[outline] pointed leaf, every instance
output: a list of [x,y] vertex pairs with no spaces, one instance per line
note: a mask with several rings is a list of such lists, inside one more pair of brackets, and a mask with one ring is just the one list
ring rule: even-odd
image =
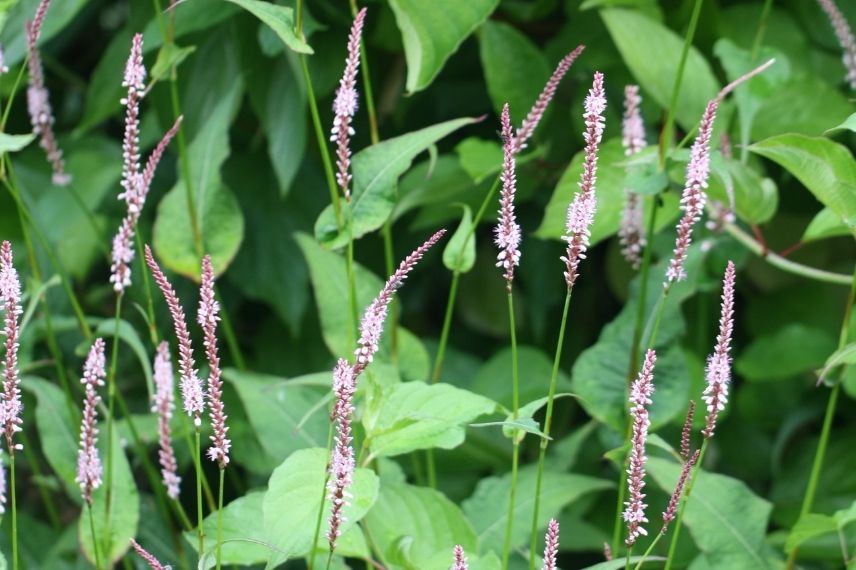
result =
[[463,212],[461,221],[455,232],[446,244],[443,253],[443,262],[446,267],[454,272],[456,270],[462,273],[468,272],[473,266],[475,262],[475,237],[472,233],[472,217],[470,208],[466,205],[462,205]]
[[312,48],[296,35],[293,9],[287,6],[283,6],[259,0],[227,0],[245,9],[271,28],[288,47],[298,53],[313,54]]

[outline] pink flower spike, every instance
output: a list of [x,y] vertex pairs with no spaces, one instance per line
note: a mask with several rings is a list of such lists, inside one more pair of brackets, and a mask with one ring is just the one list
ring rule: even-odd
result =
[[174,377],[170,354],[167,341],[163,341],[158,345],[153,367],[155,390],[152,412],[158,413],[159,455],[159,460],[162,467],[161,471],[168,496],[173,499],[178,499],[180,492],[180,485],[181,479],[177,474],[177,463],[172,443],[170,422],[172,418],[174,407],[173,387]]
[[360,325],[360,337],[358,341],[358,347],[355,352],[356,360],[354,367],[355,376],[359,374],[372,360],[379,347],[380,339],[389,305],[396,290],[402,286],[409,273],[429,249],[446,233],[444,228],[435,233],[425,242],[403,260],[396,271],[390,276],[380,293],[369,305],[365,310]]
[[702,398],[707,405],[706,426],[702,432],[705,438],[709,438],[713,436],[719,412],[724,410],[728,398],[729,386],[731,374],[731,360],[730,353],[734,314],[734,295],[736,272],[733,262],[729,261],[726,268],[723,280],[723,289],[721,297],[721,308],[720,325],[715,347],[713,352],[708,358],[706,369],[706,380],[708,384],[703,393]]
[[92,492],[102,485],[102,465],[97,448],[97,406],[101,399],[97,392],[97,388],[104,386],[104,381],[106,377],[105,364],[104,343],[103,339],[97,338],[92,346],[85,362],[81,382],[84,386],[85,392],[84,405],[80,435],[80,448],[78,454],[78,463],[76,481],[80,486],[82,497],[88,504],[92,505]]
[[132,538],[130,542],[134,550],[148,565],[153,570],[168,570],[169,567],[163,565],[150,553],[143,548]]
[[468,570],[468,562],[463,547],[460,545],[456,545],[453,550],[453,554],[454,560],[453,564],[450,570]]
[[40,136],[40,145],[45,151],[48,160],[52,168],[52,181],[54,185],[63,186],[70,183],[71,177],[65,171],[63,157],[53,132],[54,116],[49,100],[49,93],[45,86],[43,68],[37,44],[48,8],[51,0],[41,0],[32,21],[24,23],[27,42],[29,81],[27,93],[27,99],[28,109],[34,133]]
[[214,445],[208,449],[208,456],[213,461],[217,461],[222,470],[229,462],[229,454],[231,443],[227,436],[226,416],[222,399],[222,383],[217,344],[216,330],[220,308],[219,303],[215,300],[214,285],[214,274],[210,254],[203,257],[198,321],[203,330],[204,336],[204,345],[209,365],[209,371],[207,397],[213,433],[211,440]]
[[502,131],[502,138],[504,142],[504,152],[503,171],[501,177],[503,184],[500,196],[499,220],[495,230],[495,242],[500,251],[497,257],[496,266],[504,269],[508,292],[511,292],[514,275],[514,268],[519,265],[520,255],[521,229],[516,220],[514,208],[514,199],[516,190],[515,169],[515,162],[509,108],[507,102],[503,108],[501,117]]
[[[625,188],[625,203],[622,213],[619,235],[622,254],[634,269],[638,269],[641,263],[641,254],[647,242],[644,228],[642,204],[639,195]],[[625,89],[625,109],[622,126],[622,143],[625,149],[625,155],[631,156],[637,153],[647,146],[644,126],[639,107],[641,100],[639,93],[639,87],[635,85],[627,85]]]
[[23,406],[21,397],[18,364],[19,334],[19,317],[22,313],[20,280],[13,263],[13,254],[10,242],[4,240],[0,246],[0,308],[4,313],[4,323],[3,330],[5,355],[3,363],[3,392],[0,401],[0,422],[3,426],[10,455],[23,447],[13,442],[15,433],[21,431]]
[[683,428],[682,427],[681,448],[681,455],[685,462],[690,458],[691,441],[691,435],[695,409],[695,404],[694,400],[690,400]]
[[585,45],[579,45],[571,52],[566,55],[559,63],[536,101],[519,128],[513,140],[513,153],[516,154],[526,148],[526,143],[533,134],[555,94],[561,81],[574,62],[585,49]]
[[684,488],[688,479],[690,472],[697,462],[700,454],[700,450],[696,450],[692,456],[684,463],[682,470],[675,488],[666,509],[663,513],[663,526],[660,532],[664,534],[667,532],[669,524],[676,517],[678,505],[682,497]]
[[180,385],[186,413],[194,418],[194,424],[198,429],[201,425],[201,415],[204,410],[204,401],[202,383],[197,374],[194,361],[191,341],[184,313],[175,291],[154,259],[150,247],[146,245],[144,251],[146,262],[150,269],[154,279],[164,296],[173,320],[174,328],[178,341],[180,374],[181,378]]
[[559,547],[559,524],[554,518],[549,521],[545,537],[545,546],[542,570],[557,570],[557,558]]
[[852,89],[856,89],[856,40],[847,21],[833,0],[817,0],[821,7],[827,15],[829,19],[839,43],[843,50],[842,59],[846,72],[845,78]]
[[335,397],[334,411],[336,426],[336,436],[329,465],[328,497],[332,504],[327,537],[331,552],[335,550],[337,539],[341,536],[342,526],[346,520],[343,511],[350,503],[351,496],[349,491],[352,481],[355,465],[354,451],[352,445],[351,417],[354,410],[352,399],[356,389],[355,379],[357,374],[353,367],[344,359],[339,359],[333,373],[333,389]]
[[349,171],[351,154],[350,147],[350,138],[354,133],[351,123],[357,110],[359,97],[356,87],[356,79],[360,62],[360,49],[362,32],[367,8],[363,8],[357,14],[354,20],[350,31],[348,43],[348,53],[345,69],[336,93],[333,106],[334,120],[330,141],[337,143],[337,168],[336,179],[346,199],[350,202],[350,182],[352,177]]
[[595,72],[593,84],[584,102],[585,111],[584,115],[586,127],[584,138],[586,143],[584,164],[579,189],[569,206],[567,214],[566,235],[562,237],[568,244],[565,256],[559,258],[567,265],[564,274],[568,289],[572,288],[579,274],[579,264],[585,259],[590,239],[590,229],[593,222],[597,204],[595,190],[599,144],[604,130],[604,112],[607,104],[603,88],[603,73]]
[[628,474],[629,501],[624,503],[627,507],[622,516],[628,524],[628,536],[625,541],[627,545],[632,547],[640,535],[648,535],[642,524],[649,522],[644,512],[647,505],[644,501],[645,495],[642,491],[645,485],[645,465],[647,458],[645,450],[650,423],[648,411],[646,407],[652,403],[651,396],[654,390],[653,379],[653,372],[656,361],[656,352],[650,348],[646,354],[644,362],[638,376],[631,387],[630,401],[633,405],[630,410],[633,421],[633,426]]

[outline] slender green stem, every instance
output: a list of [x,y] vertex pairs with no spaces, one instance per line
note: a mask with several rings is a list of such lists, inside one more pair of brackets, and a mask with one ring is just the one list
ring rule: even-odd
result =
[[541,438],[535,488],[533,515],[531,527],[529,564],[529,570],[534,570],[534,558],[538,537],[538,533],[541,486],[545,460],[551,429],[555,395],[557,385],[558,375],[564,343],[567,321],[572,294],[572,289],[568,288],[565,299],[551,374],[543,432],[545,437]]
[[[226,310],[221,310],[220,314],[223,334],[225,340],[236,366],[241,370],[245,370],[247,366],[244,358],[231,320]],[[219,290],[215,290],[215,294],[220,302],[221,308],[223,305],[222,297],[219,293]]]
[[[329,480],[329,472],[325,471],[325,475],[321,491],[321,496],[320,505],[316,519],[312,543],[310,548],[308,564],[308,570],[313,570],[316,556],[317,545],[320,537],[320,531],[323,519],[325,501],[327,494],[327,484]],[[332,448],[333,432],[332,422],[328,430],[327,447],[327,456],[329,457]]]
[[205,535],[203,525],[202,488],[202,477],[203,479],[201,464],[201,451],[200,428],[196,425],[195,434],[194,465],[196,472],[196,486],[197,508],[197,531],[198,547],[199,557],[203,556],[205,551],[204,546],[204,539]]
[[[810,475],[800,512],[801,518],[810,513],[813,505],[822,471],[838,398],[842,381],[840,377],[835,383],[830,393],[821,432]],[[856,298],[856,271],[855,269],[840,331],[838,351],[847,345],[849,329],[854,302]],[[799,552],[799,548],[794,548],[789,555],[786,566],[789,570],[793,568]]]
[[87,508],[89,513],[90,529],[92,535],[93,545],[93,555],[95,559],[95,566],[96,570],[100,570],[102,568],[100,558],[98,543],[96,536],[93,511],[91,503],[87,503]]
[[661,171],[665,165],[665,159],[672,141],[676,109],[685,68],[688,55],[698,23],[703,1],[704,0],[694,0],[694,4],[686,36],[684,42],[671,95],[667,116],[660,138],[659,153],[659,164]]
[[359,320],[356,295],[356,288],[354,264],[353,216],[349,207],[347,224],[348,232],[348,240],[346,250],[346,271],[348,286],[349,326],[350,339],[349,346],[355,346],[357,341],[357,324]]
[[701,447],[699,456],[695,464],[692,468],[690,477],[683,498],[679,498],[679,504],[678,513],[673,525],[675,529],[671,539],[664,570],[669,570],[674,561],[674,556],[681,530],[684,513],[696,480],[701,468],[708,445],[709,439],[705,438]]
[[632,546],[630,546],[626,549],[625,570],[629,570],[632,551]]
[[[652,247],[644,248],[642,264],[640,270],[640,278],[637,312],[631,348],[630,364],[628,368],[627,381],[628,386],[632,381],[638,365],[638,357],[641,346],[640,345],[645,319],[645,314],[647,299],[647,293],[650,269],[652,264]],[[651,206],[647,226],[647,236],[650,241],[655,231],[658,208],[658,196],[651,196]]]
[[154,308],[154,303],[149,276],[149,272],[144,260],[142,240],[139,230],[135,233],[136,256],[139,264],[139,271],[142,276],[146,298],[146,311],[148,322],[149,335],[153,346],[157,347],[159,340],[156,323],[156,318]]
[[[511,480],[508,511],[506,525],[501,568],[507,569],[511,546],[511,536],[513,528],[518,473],[519,453],[520,441],[518,432],[515,428],[512,432],[513,446]],[[519,413],[519,377],[518,356],[515,320],[513,302],[513,295],[509,283],[507,297],[507,302],[511,342],[512,360],[512,419],[516,420]]]
[[13,570],[18,570],[18,543],[17,520],[16,476],[15,469],[15,449],[9,449],[10,461],[10,489],[12,516],[12,562]]
[[123,296],[120,292],[116,299],[115,307],[114,330],[109,371],[107,380],[108,388],[108,403],[107,452],[105,504],[105,553],[111,552],[110,537],[113,470],[113,448],[115,424],[116,376],[119,348],[119,334]]
[[23,446],[23,452],[29,465],[33,471],[33,478],[37,485],[49,519],[54,529],[59,529],[61,525],[57,510],[52,497],[50,489],[43,475],[35,449],[31,444],[26,429],[19,433]]
[[8,119],[11,110],[15,95],[20,85],[25,72],[27,68],[28,56],[25,56],[20,67],[11,91],[9,98],[9,102],[5,109],[3,110],[2,121],[0,121],[0,132],[5,132]]
[[757,59],[760,48],[765,34],[767,22],[772,6],[774,0],[765,0],[760,14],[757,28],[751,51],[751,62],[754,63]]
[[217,517],[217,532],[216,555],[216,566],[217,570],[221,570],[221,557],[222,535],[222,522],[223,500],[224,474],[226,470],[221,466],[219,476],[218,506]]
[[[639,570],[644,563],[648,557],[653,551],[655,547],[663,535],[661,531],[652,541],[634,568],[634,570]],[[628,549],[628,564],[630,559],[630,549]]]

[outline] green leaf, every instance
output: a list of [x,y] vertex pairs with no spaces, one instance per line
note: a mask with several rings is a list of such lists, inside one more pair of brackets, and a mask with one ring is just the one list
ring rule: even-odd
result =
[[822,79],[812,74],[800,74],[770,93],[759,110],[752,125],[752,138],[758,140],[786,133],[796,133],[813,136],[824,132],[830,125],[843,121],[853,112],[853,107],[841,90],[830,85]]
[[848,130],[852,132],[856,132],[856,113],[853,113],[846,118],[843,122],[835,127],[826,130],[823,134],[828,134],[843,130]]
[[461,544],[468,554],[479,552],[477,539],[474,529],[458,507],[441,493],[433,489],[406,485],[391,485],[383,487],[376,503],[367,516],[365,522],[380,553],[393,567],[430,570],[448,570],[452,557],[452,550],[455,545]]
[[477,28],[482,24],[498,5],[499,0],[471,0],[467,2],[460,2],[456,0],[436,0],[430,3],[426,3],[419,0],[390,0],[390,4],[402,36],[407,67],[406,90],[411,93],[423,90],[431,83],[443,67],[448,58],[457,51],[463,41]]
[[[613,560],[599,563],[586,567],[582,570],[620,570],[625,567],[627,559],[619,557]],[[639,555],[635,556],[631,556],[629,560],[632,568],[637,563],[642,561],[643,559],[647,561],[665,561],[666,558],[659,556],[644,556]]]
[[170,43],[162,46],[158,53],[155,63],[151,70],[151,81],[157,81],[163,78],[185,60],[190,55],[196,50],[196,46],[181,47],[174,43]]
[[298,450],[310,447],[322,447],[326,445],[329,423],[326,405],[318,406],[329,391],[331,373],[318,374],[323,378],[324,386],[311,386],[269,375],[225,368],[223,377],[234,386],[240,398],[259,443],[269,457],[279,463]]
[[[494,355],[479,369],[470,388],[475,392],[497,401],[507,409],[511,409],[513,401],[512,376],[512,353],[510,348],[505,348]],[[541,349],[521,344],[518,348],[518,367],[520,371],[519,400],[524,402],[529,401],[536,401],[548,392],[552,370],[552,360]],[[570,390],[570,379],[564,371],[560,370],[557,379],[557,388],[561,393]],[[521,409],[521,416],[528,415]]]
[[713,176],[710,181],[709,195],[726,205],[730,204],[729,189],[733,196],[736,213],[740,218],[750,223],[759,224],[769,221],[776,212],[778,205],[778,191],[772,180],[762,177],[756,170],[737,160],[725,160],[717,153],[712,156],[711,169]]
[[[204,252],[211,255],[216,274],[223,273],[238,251],[244,233],[244,219],[236,198],[223,183],[220,174],[220,168],[230,153],[228,135],[229,126],[242,92],[240,83],[235,83],[219,102],[188,148],[188,157],[198,223],[202,239]],[[159,204],[153,235],[154,247],[162,264],[181,274],[196,280],[200,274],[199,257],[195,246],[187,199],[186,182],[181,179]]]
[[[742,482],[732,478],[699,470],[695,482],[690,500],[686,504],[684,522],[688,527],[697,546],[706,556],[711,568],[775,568],[770,562],[765,543],[765,536],[772,505],[767,501],[758,497]],[[657,485],[667,493],[672,493],[682,467],[675,462],[650,456],[647,466]]]
[[486,422],[470,424],[470,427],[492,427],[497,426],[502,428],[503,435],[511,439],[516,437],[518,441],[522,441],[524,434],[529,433],[537,436],[543,439],[552,440],[552,438],[546,435],[540,428],[539,424],[532,417],[520,417],[515,419],[509,418],[503,421]]
[[843,364],[847,365],[856,363],[856,343],[851,343],[839,349],[829,356],[822,371],[819,375],[819,379],[818,383],[822,382],[831,369]]
[[443,253],[443,262],[446,267],[453,271],[457,270],[462,273],[468,272],[473,266],[475,262],[475,240],[474,235],[471,235],[472,229],[472,217],[470,208],[466,205],[461,205],[463,212],[461,221],[457,229],[445,246]]
[[31,143],[35,138],[35,134],[29,134],[13,135],[5,133],[0,133],[0,154],[10,152],[15,152],[19,151]]
[[819,212],[814,217],[806,229],[801,239],[804,243],[832,237],[849,235],[853,235],[854,229],[846,225],[839,216],[829,208],[825,207]]
[[[120,441],[117,436],[113,439],[112,452],[112,483],[110,508],[108,517],[106,500],[107,492],[107,484],[106,477],[103,485],[93,492],[93,502],[91,508],[84,507],[78,522],[78,534],[83,553],[90,562],[95,563],[90,517],[94,517],[95,536],[98,543],[98,551],[102,564],[107,559],[111,562],[117,562],[130,549],[130,540],[136,536],[140,512],[140,500],[131,469]],[[106,470],[108,460],[105,451],[107,439],[106,434],[99,443],[99,453]],[[104,547],[109,544],[109,556],[105,556]]]
[[821,137],[813,137],[797,134],[783,134],[766,139],[750,146],[750,150],[775,162],[790,172],[822,203],[842,218],[847,225],[856,227],[856,162],[848,149],[842,145]]
[[[144,374],[149,397],[150,399],[154,393],[153,389],[152,368],[150,357],[137,331],[132,324],[123,319],[119,321],[118,332],[118,336],[123,342],[127,344],[137,358]],[[115,319],[105,319],[100,322],[96,328],[95,334],[107,338],[111,338],[117,331]]]
[[[478,119],[462,118],[441,123],[399,136],[368,147],[355,155],[352,161],[353,186],[350,206],[353,238],[357,239],[381,227],[392,213],[395,203],[398,178],[409,169],[415,157],[437,141],[464,126],[475,123]],[[339,231],[333,206],[329,205],[318,218],[315,225],[315,236],[325,247],[336,249],[348,243],[349,230]],[[348,203],[342,200],[343,216],[347,223],[348,215]]]
[[[326,518],[332,505],[323,490],[328,459],[327,450],[319,448],[298,450],[290,456],[272,473],[262,504],[264,527],[268,542],[277,550],[270,555],[267,567],[273,568],[289,559],[309,555],[314,533],[314,522],[322,505],[321,498],[325,496],[323,507]],[[344,509],[346,520],[342,527],[345,532],[364,517],[377,499],[379,484],[377,476],[370,469],[358,468],[354,474],[351,492],[353,498],[350,505]]]
[[363,417],[367,441],[372,457],[395,456],[415,450],[437,448],[452,449],[464,442],[466,425],[481,415],[492,413],[496,408],[495,402],[473,393],[445,384],[426,384],[422,382],[405,382],[384,389],[377,400],[370,400]]
[[[511,476],[509,472],[501,476],[488,477],[479,482],[473,495],[462,503],[463,510],[478,533],[480,548],[484,551],[489,550],[502,551],[507,518]],[[540,526],[545,528],[547,520],[557,516],[565,506],[585,495],[613,487],[612,482],[583,475],[545,471],[542,478],[539,513],[544,522]],[[519,469],[516,500],[513,514],[515,523],[512,530],[511,543],[512,549],[528,544],[530,533],[530,526],[534,511],[534,502],[537,467],[532,464]]]
[[298,37],[295,31],[294,12],[292,8],[258,0],[227,0],[245,9],[272,29],[287,47],[298,53],[309,54],[315,53],[311,47],[302,39]]
[[[322,247],[307,234],[296,234],[296,239],[308,264],[324,340],[333,355],[348,355],[353,353],[356,339],[348,339],[349,321],[348,290],[345,260],[339,255]],[[425,379],[428,373],[428,356],[424,347],[415,335],[403,328],[399,328],[400,353],[407,356],[398,362],[402,376],[406,379]],[[360,310],[368,305],[379,293],[383,285],[382,281],[362,266],[354,264],[357,306]],[[383,335],[379,352],[374,359],[390,362],[389,335]]]
[[[9,68],[23,60],[26,53],[26,44],[25,22],[32,20],[39,4],[39,0],[20,0],[9,9],[7,18],[0,33],[0,43],[3,47],[5,63]],[[42,46],[59,33],[64,30],[81,9],[87,4],[86,0],[70,0],[51,5],[44,22],[38,44]]]
[[35,411],[36,425],[43,452],[48,464],[59,477],[70,497],[79,502],[80,498],[79,488],[75,480],[77,473],[77,453],[79,438],[79,417],[72,418],[69,406],[64,393],[58,386],[40,378],[25,376],[21,382],[22,388],[35,394],[37,403]]
[[498,142],[474,137],[468,137],[459,143],[454,149],[459,158],[461,166],[475,183],[479,183],[489,176],[501,171],[503,160],[503,150]]
[[838,525],[835,518],[825,515],[809,513],[801,516],[788,535],[785,547],[785,552],[790,553],[804,543],[811,539],[825,534],[838,532]]
[[[608,30],[625,63],[646,93],[664,109],[669,107],[684,39],[668,28],[637,11],[621,9],[605,9],[600,12]],[[693,128],[699,121],[706,105],[719,92],[719,85],[707,61],[695,47],[691,46],[688,53],[675,113],[676,121],[686,130]]]
[[479,36],[480,56],[488,91],[495,111],[499,113],[505,103],[509,104],[513,124],[519,124],[529,111],[551,74],[551,69],[543,53],[523,34],[507,24],[488,20],[483,26]]
[[828,356],[835,351],[835,339],[823,329],[798,323],[791,323],[768,334],[755,338],[735,360],[736,372],[748,380],[772,380],[789,377],[822,366]]
[[[262,508],[265,491],[251,491],[246,494],[224,506],[222,516],[222,535],[221,562],[225,564],[246,565],[265,563],[273,550],[267,543],[263,525]],[[208,555],[204,564],[200,563],[199,569],[204,570],[216,565],[215,557],[211,554],[216,549],[217,525],[217,513],[213,512],[204,519],[203,528],[207,539],[205,544]],[[196,530],[184,533],[185,538],[194,551],[198,552],[198,543]]]

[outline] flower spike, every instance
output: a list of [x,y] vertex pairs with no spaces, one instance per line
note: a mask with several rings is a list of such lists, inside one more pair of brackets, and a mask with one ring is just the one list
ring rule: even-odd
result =
[[97,447],[97,406],[101,399],[97,392],[97,388],[104,386],[104,380],[106,376],[105,366],[104,343],[103,339],[97,338],[92,346],[85,362],[81,382],[84,386],[85,391],[84,406],[80,434],[80,448],[78,454],[78,463],[76,481],[80,486],[82,498],[90,505],[92,504],[92,492],[102,485],[102,466]]
[[468,570],[468,562],[463,547],[460,545],[456,545],[453,550],[453,554],[454,560],[453,564],[450,570]]
[[220,308],[219,303],[215,300],[214,285],[214,273],[210,255],[206,255],[203,259],[198,316],[198,322],[203,329],[204,337],[204,345],[209,367],[207,398],[213,433],[210,440],[215,444],[207,450],[209,458],[213,461],[217,461],[222,470],[229,462],[229,454],[231,443],[227,436],[226,416],[222,396],[222,383],[217,344],[216,330]]
[[170,567],[162,565],[152,554],[147,551],[132,538],[130,542],[134,550],[148,565],[153,570],[169,570]]
[[838,40],[843,50],[842,59],[846,72],[845,78],[852,89],[856,90],[856,41],[849,25],[841,12],[833,0],[818,0],[818,2],[828,17]]
[[3,330],[5,354],[3,364],[3,392],[0,401],[0,423],[5,433],[9,454],[23,448],[21,444],[15,444],[13,440],[16,433],[21,431],[23,407],[21,396],[18,363],[19,335],[19,317],[22,313],[20,280],[13,263],[13,253],[10,242],[4,240],[0,246],[0,308],[4,313],[4,323]]
[[356,374],[353,367],[344,359],[339,359],[333,373],[333,390],[335,397],[334,411],[336,424],[336,436],[329,466],[328,496],[332,504],[327,537],[331,552],[335,550],[337,540],[341,535],[341,528],[346,520],[342,510],[351,503],[349,489],[352,483],[355,466],[355,459],[352,445],[351,417],[354,410],[352,399],[356,389]]
[[497,257],[497,267],[503,267],[508,291],[511,291],[514,274],[514,268],[519,265],[520,255],[521,229],[516,220],[514,208],[514,199],[516,190],[515,169],[515,162],[509,108],[507,102],[503,108],[501,118],[504,152],[503,171],[501,177],[503,184],[500,196],[499,220],[495,230],[495,242],[500,251]]
[[723,410],[727,402],[731,372],[731,359],[730,354],[734,317],[734,294],[736,274],[733,262],[729,261],[726,268],[723,280],[723,289],[721,297],[721,311],[719,332],[717,336],[714,352],[708,357],[706,369],[706,380],[708,384],[703,393],[702,398],[707,405],[706,426],[702,432],[705,438],[709,438],[713,436],[719,412]]
[[543,560],[542,570],[557,570],[557,558],[559,547],[559,522],[552,518],[549,522],[545,537],[544,562]]
[[628,472],[629,501],[625,503],[627,507],[622,516],[628,524],[628,536],[625,541],[628,546],[633,546],[640,535],[648,535],[642,524],[648,522],[645,512],[646,505],[644,501],[645,495],[642,491],[645,485],[645,464],[647,460],[645,448],[650,424],[649,415],[647,407],[652,403],[651,396],[654,390],[653,377],[653,372],[656,360],[656,352],[650,348],[646,354],[641,371],[631,387],[630,401],[633,405],[630,410],[633,420],[633,428]]
[[172,443],[172,437],[170,424],[174,408],[174,400],[173,393],[174,377],[170,354],[167,341],[162,341],[157,348],[156,356],[153,364],[155,391],[152,412],[158,413],[159,458],[163,480],[168,496],[173,499],[178,499],[180,492],[180,485],[181,479],[177,474],[177,463]]
[[[643,221],[642,204],[639,195],[626,187],[624,191],[625,200],[619,231],[621,253],[634,269],[638,269],[641,263],[641,253],[647,243]],[[625,109],[622,126],[622,143],[624,147],[626,156],[631,156],[639,152],[647,146],[644,125],[640,110],[641,99],[638,85],[627,85],[625,89]]]
[[685,462],[675,488],[666,509],[663,513],[663,526],[661,530],[661,534],[665,534],[671,521],[675,519],[679,502],[681,498],[690,473],[692,469],[698,461],[700,454],[700,450],[696,450],[692,456]]

